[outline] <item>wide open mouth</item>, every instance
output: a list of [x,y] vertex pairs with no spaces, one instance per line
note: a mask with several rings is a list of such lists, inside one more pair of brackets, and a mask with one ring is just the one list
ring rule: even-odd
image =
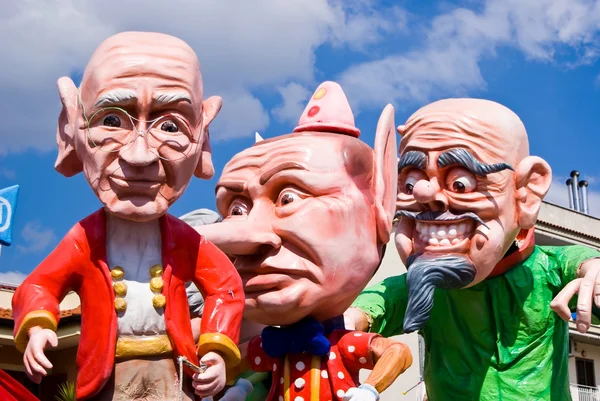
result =
[[487,225],[475,213],[469,212],[458,214],[454,214],[448,211],[442,212],[427,211],[421,212],[398,211],[395,217],[405,217],[414,220],[415,223],[413,235],[413,241],[416,248],[424,248],[431,251],[445,251],[456,250],[467,246],[478,226],[481,225],[487,228]]

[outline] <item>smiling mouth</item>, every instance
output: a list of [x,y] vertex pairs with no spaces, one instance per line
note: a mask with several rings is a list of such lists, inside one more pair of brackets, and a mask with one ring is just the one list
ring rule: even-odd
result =
[[414,237],[424,244],[425,246],[434,247],[458,246],[464,243],[470,239],[474,231],[475,227],[474,221],[470,219],[448,222],[436,221],[416,221]]

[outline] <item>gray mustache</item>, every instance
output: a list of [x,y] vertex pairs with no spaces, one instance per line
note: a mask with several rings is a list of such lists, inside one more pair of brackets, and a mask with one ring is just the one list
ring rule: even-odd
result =
[[437,211],[431,211],[415,212],[400,210],[395,213],[394,218],[405,217],[419,221],[453,221],[467,219],[471,219],[489,229],[489,228],[483,221],[479,216],[472,212],[468,212],[456,215],[448,211],[441,212]]

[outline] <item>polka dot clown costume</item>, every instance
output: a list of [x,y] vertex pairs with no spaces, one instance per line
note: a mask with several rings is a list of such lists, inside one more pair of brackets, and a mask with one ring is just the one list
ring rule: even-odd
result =
[[[267,401],[374,401],[413,361],[407,345],[377,335],[346,330],[342,315],[373,275],[383,256],[384,246],[389,241],[395,204],[397,157],[392,105],[385,109],[378,125],[374,150],[362,142],[349,104],[341,87],[333,82],[323,82],[312,96],[293,133],[261,141],[237,155],[226,165],[217,187],[217,206],[224,220],[207,230],[205,235],[227,253],[237,256],[234,263],[244,283],[246,319],[267,326],[248,343],[245,366],[254,371],[272,373]],[[373,370],[364,384],[359,383],[359,369]]]

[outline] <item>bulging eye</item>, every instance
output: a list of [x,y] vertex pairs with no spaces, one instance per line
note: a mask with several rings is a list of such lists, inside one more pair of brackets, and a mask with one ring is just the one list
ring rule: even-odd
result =
[[121,119],[117,116],[113,114],[106,116],[103,121],[103,125],[105,126],[112,127],[121,127]]
[[477,187],[477,180],[475,176],[469,171],[463,168],[454,168],[448,172],[446,182],[446,187],[453,192],[458,193],[467,193],[475,191]]
[[427,179],[425,173],[419,170],[412,170],[407,174],[402,183],[399,183],[399,190],[408,195],[412,195],[414,187],[419,180]]
[[228,212],[228,216],[243,216],[248,214],[248,206],[243,202],[239,200],[234,200],[236,201],[233,201],[229,208]]
[[283,190],[279,195],[277,201],[277,206],[285,206],[291,203],[302,199],[297,192],[287,189],[289,190]]
[[172,133],[179,132],[179,128],[177,124],[174,122],[170,120],[162,123],[160,128],[163,131]]

